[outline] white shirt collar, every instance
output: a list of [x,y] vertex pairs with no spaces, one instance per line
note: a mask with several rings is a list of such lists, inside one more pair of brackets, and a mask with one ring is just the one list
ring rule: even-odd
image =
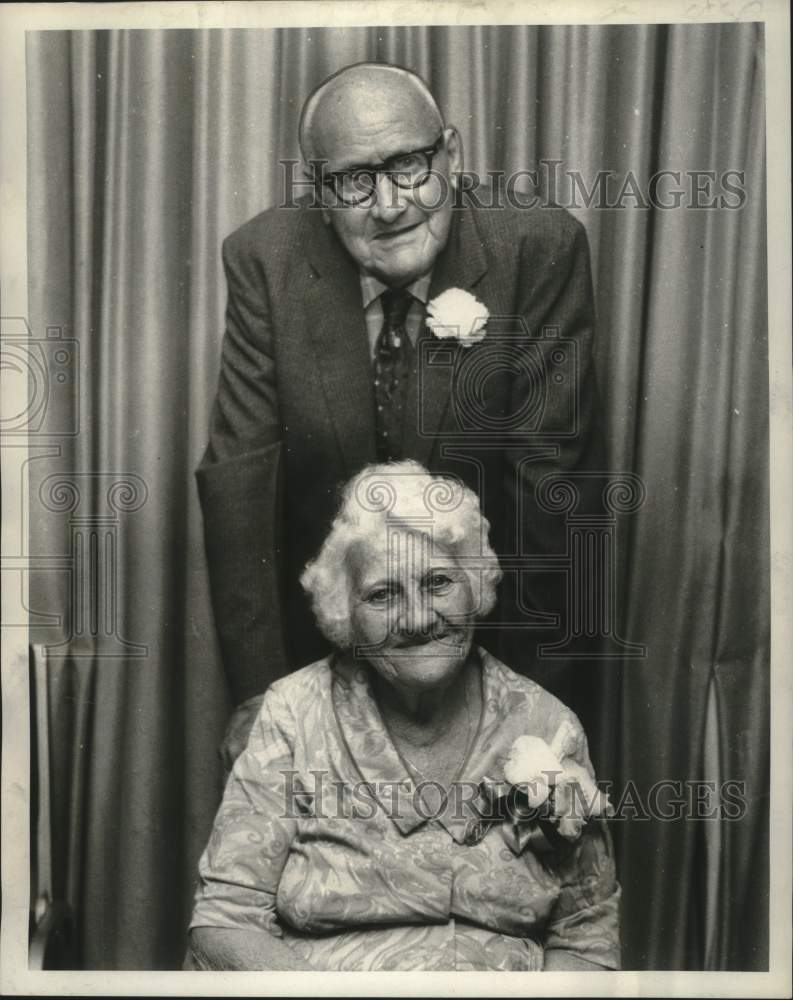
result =
[[[371,274],[361,271],[360,278],[361,291],[364,310],[389,287]],[[421,302],[426,305],[428,300],[432,274],[432,269],[405,287],[410,294]]]

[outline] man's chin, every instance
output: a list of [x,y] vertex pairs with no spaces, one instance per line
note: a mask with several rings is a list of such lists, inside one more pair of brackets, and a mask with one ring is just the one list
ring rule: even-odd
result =
[[409,284],[428,272],[432,267],[437,255],[429,252],[415,253],[402,252],[395,253],[384,259],[375,259],[369,268],[378,279],[391,286],[399,287]]
[[427,272],[432,264],[413,263],[402,267],[390,265],[373,267],[372,272],[379,280],[391,287],[402,287],[411,283]]

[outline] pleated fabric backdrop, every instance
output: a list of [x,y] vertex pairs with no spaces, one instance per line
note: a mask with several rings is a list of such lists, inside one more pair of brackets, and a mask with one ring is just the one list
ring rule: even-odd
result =
[[[622,531],[621,627],[624,637],[647,645],[647,658],[586,668],[580,707],[599,774],[646,794],[657,781],[716,778],[745,782],[747,814],[736,822],[635,820],[614,825],[624,902],[625,965],[635,969],[762,968],[767,964],[769,624],[767,341],[762,27],[751,24],[690,26],[498,27],[81,32],[28,35],[30,321],[37,336],[53,325],[79,341],[79,415],[54,393],[49,403],[59,421],[79,420],[79,434],[30,453],[32,555],[69,555],[75,512],[45,498],[55,473],[81,485],[80,516],[115,516],[118,634],[146,648],[146,657],[71,656],[50,664],[55,892],[70,900],[77,914],[80,964],[93,969],[174,969],[181,960],[196,861],[210,828],[222,781],[216,750],[229,708],[213,631],[193,470],[203,450],[217,377],[225,293],[218,247],[226,233],[282,196],[281,159],[297,159],[297,117],[304,98],[319,80],[349,62],[370,59],[398,62],[421,73],[464,138],[468,170],[534,170],[545,159],[592,180],[600,169],[645,180],[657,170],[743,170],[746,201],[740,211],[642,207],[628,197],[620,209],[580,208],[593,253],[599,324],[597,364],[614,467],[641,475],[648,500]],[[68,573],[31,573],[31,610],[62,616],[60,627],[34,627],[35,639],[52,644],[71,630]],[[148,494],[122,511],[106,509],[111,477],[140,476]]]

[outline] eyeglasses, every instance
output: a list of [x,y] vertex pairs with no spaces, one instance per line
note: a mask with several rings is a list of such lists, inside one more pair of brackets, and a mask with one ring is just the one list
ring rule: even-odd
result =
[[382,174],[388,177],[399,189],[414,189],[424,184],[430,175],[433,157],[437,154],[445,135],[441,132],[434,144],[425,148],[395,155],[378,164],[355,167],[329,173],[322,178],[322,183],[331,189],[342,203],[349,205],[360,205],[369,200],[373,200],[376,194],[378,176]]

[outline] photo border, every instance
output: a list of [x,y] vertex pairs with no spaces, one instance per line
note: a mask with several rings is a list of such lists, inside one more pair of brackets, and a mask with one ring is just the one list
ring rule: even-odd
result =
[[[216,3],[32,4],[6,5],[0,11],[0,94],[0,168],[2,219],[0,234],[0,283],[3,316],[27,316],[26,122],[25,31],[50,29],[266,27],[445,24],[589,24],[754,21],[766,22],[767,191],[773,193],[773,211],[767,211],[770,428],[771,547],[771,852],[769,972],[674,972],[544,973],[538,981],[533,973],[466,972],[344,973],[325,972],[255,973],[139,972],[32,972],[28,970],[29,864],[29,783],[28,638],[26,628],[2,629],[2,923],[0,927],[0,991],[4,994],[180,995],[451,996],[532,995],[539,990],[546,996],[790,996],[791,984],[791,802],[793,798],[790,733],[793,728],[793,680],[788,661],[793,642],[793,505],[791,501],[791,310],[790,28],[788,7],[782,0],[656,1],[652,6],[591,0],[552,5],[534,0],[511,3],[397,2]],[[13,546],[15,526],[24,523],[21,496],[6,488],[2,494],[3,552]]]

